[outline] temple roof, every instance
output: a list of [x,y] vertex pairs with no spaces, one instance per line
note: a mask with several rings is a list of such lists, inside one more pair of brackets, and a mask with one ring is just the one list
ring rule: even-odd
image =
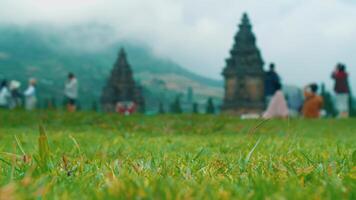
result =
[[259,50],[256,44],[256,38],[252,30],[252,26],[249,19],[247,13],[244,13],[240,22],[238,31],[234,38],[234,43],[230,52],[230,57],[226,59],[226,67],[223,72],[224,76],[236,74],[249,73],[263,73],[263,67],[264,63]]
[[131,67],[127,60],[127,56],[125,51],[122,47],[119,52],[118,57],[111,72],[111,74],[105,87],[102,96],[102,103],[108,103],[115,104],[119,101],[136,101],[137,97],[137,89],[131,68]]

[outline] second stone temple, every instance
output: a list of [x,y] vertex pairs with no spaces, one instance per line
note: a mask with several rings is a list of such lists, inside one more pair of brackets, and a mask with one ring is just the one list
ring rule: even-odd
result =
[[121,49],[117,60],[112,70],[109,78],[106,85],[103,90],[101,98],[102,107],[103,111],[108,112],[113,112],[117,111],[118,104],[122,104],[133,103],[138,109],[136,110],[143,112],[144,108],[144,98],[142,92],[142,88],[136,84],[130,64],[128,63],[126,53],[124,49]]
[[247,14],[245,13],[239,26],[239,30],[234,39],[234,44],[230,52],[230,57],[226,61],[226,66],[224,69],[222,74],[225,79],[225,92],[224,103],[222,107],[223,111],[227,112],[231,112],[239,114],[250,114],[255,113],[257,114],[263,112],[265,107],[264,90],[264,72],[263,68],[264,64],[260,51],[256,45],[256,38],[252,31],[252,26]]

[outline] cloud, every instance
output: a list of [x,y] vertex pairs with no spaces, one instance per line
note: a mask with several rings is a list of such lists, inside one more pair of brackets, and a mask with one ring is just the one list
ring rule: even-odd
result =
[[[0,23],[10,23],[27,26],[35,24],[48,24],[63,27],[79,24],[92,23],[108,25],[115,31],[117,37],[136,41],[149,46],[158,54],[169,58],[185,66],[195,72],[215,78],[221,78],[220,73],[225,64],[224,62],[232,45],[233,37],[237,30],[237,25],[243,12],[247,11],[250,15],[262,54],[267,63],[272,61],[276,62],[285,82],[301,85],[311,82],[325,82],[331,85],[330,74],[335,64],[340,61],[344,62],[348,65],[353,77],[356,76],[356,58],[353,54],[356,50],[355,42],[356,27],[354,23],[356,19],[356,3],[351,0],[276,0],[272,1],[262,0],[253,0],[249,1],[237,0],[125,0],[0,0]],[[356,87],[356,82],[352,81],[354,87]]]

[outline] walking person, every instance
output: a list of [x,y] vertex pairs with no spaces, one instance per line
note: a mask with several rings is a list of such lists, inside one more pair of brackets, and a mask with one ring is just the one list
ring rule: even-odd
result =
[[11,97],[11,95],[8,88],[8,85],[6,80],[4,80],[1,82],[0,89],[0,107],[1,109],[5,109],[9,108],[9,101]]
[[336,108],[338,112],[339,118],[347,118],[349,115],[349,103],[350,91],[348,83],[348,73],[346,72],[346,68],[344,64],[338,64],[335,70],[332,74],[332,78],[335,81],[334,90],[336,94],[335,98],[335,102]]
[[273,63],[271,63],[269,67],[269,71],[266,72],[265,77],[265,96],[267,105],[268,105],[274,95],[277,90],[278,85],[280,85],[280,78],[278,74],[276,73],[275,68],[275,64]]
[[318,118],[320,117],[320,113],[323,106],[323,98],[317,94],[318,89],[318,85],[314,83],[309,85],[304,88],[304,96],[305,98],[302,110],[302,113],[304,118]]
[[263,118],[267,119],[274,118],[287,118],[289,113],[288,109],[287,102],[284,95],[282,91],[282,86],[279,82],[275,87],[276,91],[271,99],[267,109],[265,113],[263,114]]
[[32,78],[29,81],[29,85],[27,89],[26,89],[24,93],[25,99],[25,106],[26,110],[31,111],[35,109],[36,107],[37,102],[36,85],[37,82],[36,79]]
[[73,73],[69,73],[68,75],[68,79],[65,84],[65,90],[64,92],[66,100],[67,106],[67,110],[70,112],[75,112],[76,110],[76,106],[78,95],[78,82],[74,74]]

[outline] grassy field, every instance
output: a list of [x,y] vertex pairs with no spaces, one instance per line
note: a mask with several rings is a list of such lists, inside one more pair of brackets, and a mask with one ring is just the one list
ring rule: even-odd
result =
[[[356,120],[283,120],[269,121],[262,124],[258,121],[250,120],[242,121],[232,116],[193,116],[189,115],[143,116],[124,117],[91,113],[66,114],[61,112],[49,112],[27,113],[19,111],[11,113],[0,111],[0,199],[356,199]],[[43,124],[43,128],[38,128],[39,124]]]

